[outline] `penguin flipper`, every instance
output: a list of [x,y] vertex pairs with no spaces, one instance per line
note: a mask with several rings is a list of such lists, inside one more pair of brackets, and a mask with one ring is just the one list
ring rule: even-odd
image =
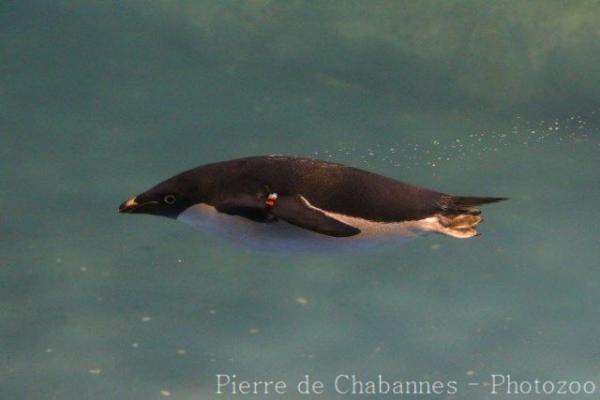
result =
[[306,199],[299,195],[293,196],[279,196],[273,206],[269,208],[269,212],[276,217],[296,226],[322,234],[335,237],[346,237],[353,236],[361,232],[359,229],[333,218],[317,208],[311,206]]
[[263,206],[264,202],[263,201],[251,196],[238,196],[237,198],[224,200],[214,206],[219,212],[231,215],[235,215],[249,219],[255,222],[275,222],[276,218],[265,210]]

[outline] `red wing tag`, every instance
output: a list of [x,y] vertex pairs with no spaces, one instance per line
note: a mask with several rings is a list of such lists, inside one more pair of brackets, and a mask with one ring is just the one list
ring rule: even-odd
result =
[[277,193],[270,193],[267,197],[267,198],[265,202],[265,207],[268,208],[272,208],[275,204],[276,201],[278,197]]

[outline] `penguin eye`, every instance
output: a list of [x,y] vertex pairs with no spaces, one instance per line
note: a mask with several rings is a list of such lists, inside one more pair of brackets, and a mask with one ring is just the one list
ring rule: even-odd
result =
[[171,194],[165,195],[163,199],[165,203],[171,205],[175,203],[176,199],[175,195]]

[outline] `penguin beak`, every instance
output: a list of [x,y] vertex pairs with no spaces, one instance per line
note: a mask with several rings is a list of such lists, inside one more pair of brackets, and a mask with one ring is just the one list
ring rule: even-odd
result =
[[131,213],[136,209],[138,208],[140,204],[136,202],[136,198],[132,197],[124,202],[119,206],[119,212],[122,213]]

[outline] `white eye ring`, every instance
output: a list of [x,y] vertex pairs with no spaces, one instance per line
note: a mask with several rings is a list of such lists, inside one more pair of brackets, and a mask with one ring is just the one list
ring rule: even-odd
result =
[[176,198],[175,195],[171,194],[165,195],[163,199],[165,203],[171,205],[175,203],[176,202]]

